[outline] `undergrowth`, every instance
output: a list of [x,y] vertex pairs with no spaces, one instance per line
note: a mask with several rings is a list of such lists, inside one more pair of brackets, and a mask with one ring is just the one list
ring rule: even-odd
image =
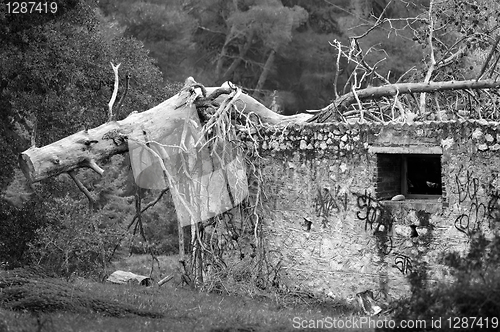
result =
[[[414,288],[410,297],[397,302],[395,305],[394,320],[425,320],[429,331],[433,319],[440,318],[443,323],[441,330],[446,331],[454,331],[463,327],[457,319],[466,317],[468,321],[466,322],[467,330],[483,330],[500,328],[500,281],[498,277],[500,270],[500,236],[496,235],[491,239],[480,233],[476,233],[471,237],[470,248],[467,254],[463,256],[455,252],[442,254],[442,263],[448,267],[455,281],[451,283],[440,283],[431,287]],[[472,317],[476,318],[475,326],[471,325]]]
[[92,277],[98,280],[103,279],[108,262],[112,255],[115,244],[119,241],[124,231],[118,222],[107,222],[103,213],[95,214],[84,205],[74,205],[74,201],[68,196],[62,198],[54,198],[57,204],[47,212],[47,216],[50,221],[44,227],[37,229],[34,238],[30,241],[26,255],[30,257],[31,265],[41,267],[46,271],[68,279],[75,276],[81,276]]

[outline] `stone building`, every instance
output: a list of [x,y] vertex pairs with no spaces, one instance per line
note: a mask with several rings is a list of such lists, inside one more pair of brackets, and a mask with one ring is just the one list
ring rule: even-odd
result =
[[471,234],[478,229],[490,235],[500,222],[498,217],[500,148],[500,124],[477,121],[452,121],[447,122],[394,123],[384,124],[365,123],[361,124],[331,123],[290,126],[265,132],[261,147],[262,191],[266,196],[263,201],[262,222],[263,243],[269,260],[275,264],[280,263],[281,271],[287,284],[309,290],[313,293],[345,298],[369,289],[394,299],[408,294],[410,289],[409,274],[417,269],[424,269],[429,283],[450,279],[448,269],[439,262],[442,252],[458,251],[463,253],[467,250]]

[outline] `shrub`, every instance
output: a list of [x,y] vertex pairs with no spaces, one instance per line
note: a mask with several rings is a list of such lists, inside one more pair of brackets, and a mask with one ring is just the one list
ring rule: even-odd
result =
[[29,256],[34,264],[42,267],[48,272],[68,278],[74,275],[81,275],[95,277],[102,277],[107,265],[116,246],[120,240],[124,231],[119,223],[106,220],[106,210],[95,212],[89,210],[86,204],[75,204],[74,200],[67,196],[63,198],[55,198],[56,204],[47,213],[47,218],[50,220],[45,227],[39,228],[36,232],[36,238],[30,243]]
[[[496,235],[489,239],[483,234],[477,233],[472,236],[469,251],[464,258],[455,252],[443,254],[442,262],[450,268],[451,273],[455,280],[452,284],[443,283],[431,288],[419,288],[415,287],[412,291],[412,296],[397,303],[397,309],[394,316],[395,320],[409,320],[422,319],[428,322],[427,326],[430,331],[431,319],[441,318],[443,330],[456,330],[455,326],[461,328],[462,321],[458,322],[457,317],[474,317],[483,319],[477,322],[475,326],[470,326],[472,319],[467,322],[469,330],[479,330],[500,327],[498,315],[500,311],[500,280],[497,275],[500,270],[500,236]],[[482,322],[483,326],[477,324]]]
[[22,209],[18,209],[8,204],[4,201],[0,199],[0,265],[7,268],[12,268],[21,266],[27,262],[25,254],[29,246],[29,243],[35,235],[37,230],[48,222],[45,217],[42,204],[36,201],[32,201],[24,205]]

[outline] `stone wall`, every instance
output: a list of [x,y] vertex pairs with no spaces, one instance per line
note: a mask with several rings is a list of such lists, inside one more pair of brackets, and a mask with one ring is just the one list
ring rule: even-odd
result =
[[[442,252],[466,251],[472,231],[479,229],[489,234],[498,227],[499,174],[500,124],[480,122],[427,122],[408,124],[313,124],[264,130],[260,153],[263,158],[260,163],[263,176],[261,187],[265,197],[261,214],[265,250],[268,260],[276,265],[280,262],[283,283],[319,294],[345,298],[369,289],[395,299],[410,291],[409,274],[419,268],[425,270],[430,283],[449,279],[447,269],[438,262]],[[408,199],[401,201],[392,201],[385,199],[398,192],[390,189],[401,180],[400,165],[392,165],[383,155],[424,154],[439,155],[441,160],[442,194],[431,199]],[[384,187],[384,182],[390,172],[395,172],[392,185]]]

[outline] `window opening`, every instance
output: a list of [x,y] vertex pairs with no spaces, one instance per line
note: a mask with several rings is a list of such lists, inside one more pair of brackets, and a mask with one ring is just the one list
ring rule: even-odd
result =
[[442,182],[441,155],[435,154],[389,154],[377,153],[377,188],[376,190],[378,199],[390,199],[395,196],[400,194],[404,195],[406,199],[430,199],[442,197]]

